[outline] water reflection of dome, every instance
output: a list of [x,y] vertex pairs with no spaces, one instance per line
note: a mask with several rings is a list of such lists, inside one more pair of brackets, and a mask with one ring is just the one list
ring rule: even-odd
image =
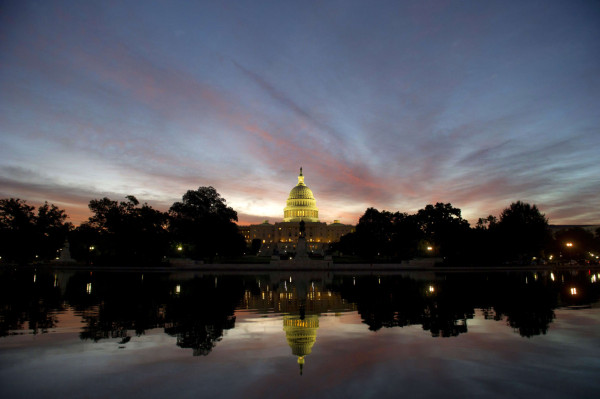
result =
[[302,374],[303,367],[306,355],[310,354],[313,346],[316,341],[317,330],[319,326],[319,319],[318,315],[307,315],[303,318],[298,315],[288,315],[283,317],[283,326],[288,344],[292,349],[292,354],[298,357],[298,362],[300,369],[300,374]]

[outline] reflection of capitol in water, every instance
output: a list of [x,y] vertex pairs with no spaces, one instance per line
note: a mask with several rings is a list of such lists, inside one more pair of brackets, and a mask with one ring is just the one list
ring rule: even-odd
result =
[[276,284],[271,282],[279,278],[273,275],[269,282],[258,280],[257,282],[260,292],[245,291],[243,307],[261,312],[272,312],[283,313],[283,328],[288,344],[292,350],[292,354],[296,357],[302,374],[306,356],[310,354],[315,343],[319,326],[319,317],[323,314],[333,314],[338,317],[341,312],[352,311],[356,310],[356,306],[344,300],[339,292],[323,289],[326,279],[321,277],[315,278],[304,273],[281,276]]
[[292,349],[292,354],[298,357],[298,363],[300,367],[300,374],[302,374],[303,365],[305,361],[304,357],[310,354],[313,346],[316,341],[317,331],[319,324],[319,316],[314,314],[302,317],[297,315],[288,315],[283,317],[283,326],[288,344]]
[[331,282],[321,273],[314,274],[293,272],[290,273],[275,273],[257,279],[255,289],[246,289],[241,307],[247,309],[251,309],[260,312],[278,312],[294,314],[302,311],[307,314],[333,313],[356,310],[356,306],[342,298],[341,293],[324,287]]

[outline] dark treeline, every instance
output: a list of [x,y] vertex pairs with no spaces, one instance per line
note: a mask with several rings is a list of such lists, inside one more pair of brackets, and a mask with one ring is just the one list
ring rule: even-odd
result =
[[237,214],[216,191],[213,187],[201,187],[196,190],[189,190],[180,201],[174,203],[166,213],[156,210],[146,203],[142,204],[133,196],[127,196],[125,201],[120,202],[106,198],[90,200],[89,207],[93,216],[76,228],[66,222],[67,214],[53,205],[43,204],[35,214],[35,209],[19,199],[0,199],[0,255],[3,261],[22,263],[53,260],[58,257],[60,249],[69,241],[71,256],[78,261],[97,264],[134,264],[147,265],[158,264],[166,258],[181,257],[211,261],[218,256],[239,256],[245,251],[245,242],[236,225]]
[[[201,187],[196,190],[190,190],[166,212],[154,209],[146,203],[142,204],[133,196],[128,196],[121,202],[106,198],[90,200],[89,207],[93,216],[76,228],[68,223],[65,211],[47,203],[36,209],[23,201],[13,198],[0,200],[0,261],[22,264],[56,259],[67,240],[70,245],[70,254],[76,261],[99,264],[144,265],[161,264],[165,259],[179,257],[212,262],[216,259],[238,257],[245,252],[256,253],[256,248],[247,248],[237,226],[237,212],[231,208],[213,187]],[[360,219],[355,232],[342,237],[341,241],[331,245],[330,252],[368,262],[394,262],[420,257],[441,257],[446,264],[526,264],[544,262],[598,262],[596,257],[600,251],[600,228],[595,234],[580,228],[566,229],[551,235],[547,218],[535,206],[518,201],[508,207],[497,217],[492,215],[481,218],[474,228],[461,216],[461,210],[448,203],[429,204],[414,214],[367,209]]]
[[446,264],[500,264],[504,263],[527,264],[545,262],[591,261],[597,263],[597,256],[600,251],[600,228],[594,234],[581,228],[564,229],[552,235],[546,218],[536,206],[518,201],[503,210],[499,217],[491,215],[480,219],[474,228],[461,216],[461,210],[448,203],[439,203],[428,205],[414,214],[397,212],[379,211],[370,207],[360,219],[355,232],[342,237],[339,243],[333,244],[333,249],[342,255],[353,255],[367,260],[392,261],[404,260],[425,256],[441,257]]

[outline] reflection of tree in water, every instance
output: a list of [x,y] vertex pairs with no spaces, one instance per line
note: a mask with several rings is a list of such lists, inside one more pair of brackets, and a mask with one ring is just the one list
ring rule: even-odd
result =
[[108,338],[121,338],[120,344],[125,345],[132,330],[139,336],[149,329],[164,328],[165,332],[176,337],[179,347],[194,349],[194,355],[207,355],[222,337],[225,330],[233,328],[235,323],[234,310],[240,303],[247,308],[279,312],[296,312],[301,304],[311,314],[339,310],[358,310],[363,321],[373,332],[383,328],[419,325],[436,337],[451,337],[467,332],[467,321],[473,317],[474,309],[481,309],[485,318],[504,322],[522,336],[529,337],[547,333],[557,307],[565,306],[577,309],[597,302],[600,297],[600,274],[594,275],[589,271],[573,273],[568,271],[553,272],[439,273],[426,280],[397,276],[376,277],[372,276],[338,277],[327,281],[327,289],[311,281],[303,285],[296,277],[267,284],[256,277],[221,277],[209,276],[187,280],[173,280],[167,274],[149,273],[82,272],[73,274],[65,285],[62,280],[66,275],[41,272],[4,270],[0,275],[0,337],[27,328],[35,334],[56,327],[57,316],[70,305],[86,324],[80,338],[97,341]]
[[244,294],[240,279],[232,278],[203,277],[178,283],[169,279],[164,275],[149,273],[143,276],[139,273],[78,273],[70,279],[66,291],[66,297],[82,318],[86,326],[80,335],[81,339],[90,339],[95,341],[111,338],[120,338],[123,345],[129,340],[129,331],[134,330],[137,336],[143,335],[146,330],[159,327],[164,328],[166,333],[177,337],[177,346],[194,349],[194,355],[207,355],[222,337],[223,331],[234,327],[234,310]]
[[53,274],[33,271],[15,271],[7,270],[0,273],[0,336],[7,336],[10,331],[22,330],[27,323],[27,328],[34,334],[45,333],[56,325],[56,314],[64,310],[61,298],[60,291],[55,285],[55,280]]
[[495,312],[495,319],[502,319],[502,315],[506,315],[506,323],[524,337],[529,337],[547,333],[550,323],[554,320],[555,316],[553,309],[557,307],[558,291],[551,285],[547,285],[540,281],[525,284],[521,281],[514,281],[509,292],[503,291],[498,293],[492,305]]
[[424,330],[430,331],[432,335],[441,337],[454,336],[467,331],[466,320],[473,317],[473,306],[469,304],[463,292],[459,290],[454,290],[452,286],[445,286],[442,291],[439,284],[434,286],[426,282],[403,277],[390,277],[384,278],[369,276],[343,279],[339,287],[343,297],[355,303],[364,323],[368,325],[370,330],[376,331],[384,327],[401,327],[421,324]]
[[129,331],[134,330],[137,336],[143,335],[146,330],[162,326],[164,322],[159,308],[168,296],[169,285],[167,281],[159,275],[151,273],[144,275],[137,273],[88,273],[77,273],[68,280],[65,296],[69,302],[75,309],[77,314],[81,316],[86,326],[79,336],[83,339],[91,339],[95,341],[110,338],[126,338]]
[[[440,273],[429,281],[397,276],[379,277],[367,276],[347,277],[336,280],[336,287],[347,300],[355,303],[364,323],[368,325],[370,330],[376,331],[384,327],[400,327],[412,325],[420,325],[435,337],[451,337],[467,332],[467,320],[473,318],[475,309],[481,309],[485,318],[499,321],[504,320],[522,336],[529,337],[546,333],[555,316],[554,310],[560,303],[577,306],[582,303],[592,303],[598,301],[600,284],[590,284],[591,278],[585,272],[577,273],[564,272],[556,275],[548,273],[510,273],[506,272],[488,273]],[[570,286],[581,287],[577,295],[570,295]]]
[[222,337],[225,330],[233,328],[235,324],[235,309],[242,299],[244,290],[242,281],[236,278],[214,277],[192,279],[182,283],[179,289],[166,305],[165,333],[177,337],[177,345],[183,348],[192,348],[194,356],[209,354]]

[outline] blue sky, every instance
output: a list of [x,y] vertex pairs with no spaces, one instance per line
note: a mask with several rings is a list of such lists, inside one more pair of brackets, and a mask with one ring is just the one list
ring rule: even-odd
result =
[[0,198],[20,197],[35,205],[46,200],[66,209],[76,224],[88,217],[88,200],[105,196],[119,200],[130,193],[164,211],[190,189],[212,185],[238,213],[242,223],[281,219],[288,192],[295,184],[299,166],[303,166],[307,184],[314,192],[322,220],[355,223],[367,207],[411,213],[434,202],[452,202],[472,223],[519,200],[537,204],[553,224],[600,224],[600,168],[597,156],[600,145],[600,5],[597,1],[545,1],[203,1],[47,1],[9,1],[0,6]]

